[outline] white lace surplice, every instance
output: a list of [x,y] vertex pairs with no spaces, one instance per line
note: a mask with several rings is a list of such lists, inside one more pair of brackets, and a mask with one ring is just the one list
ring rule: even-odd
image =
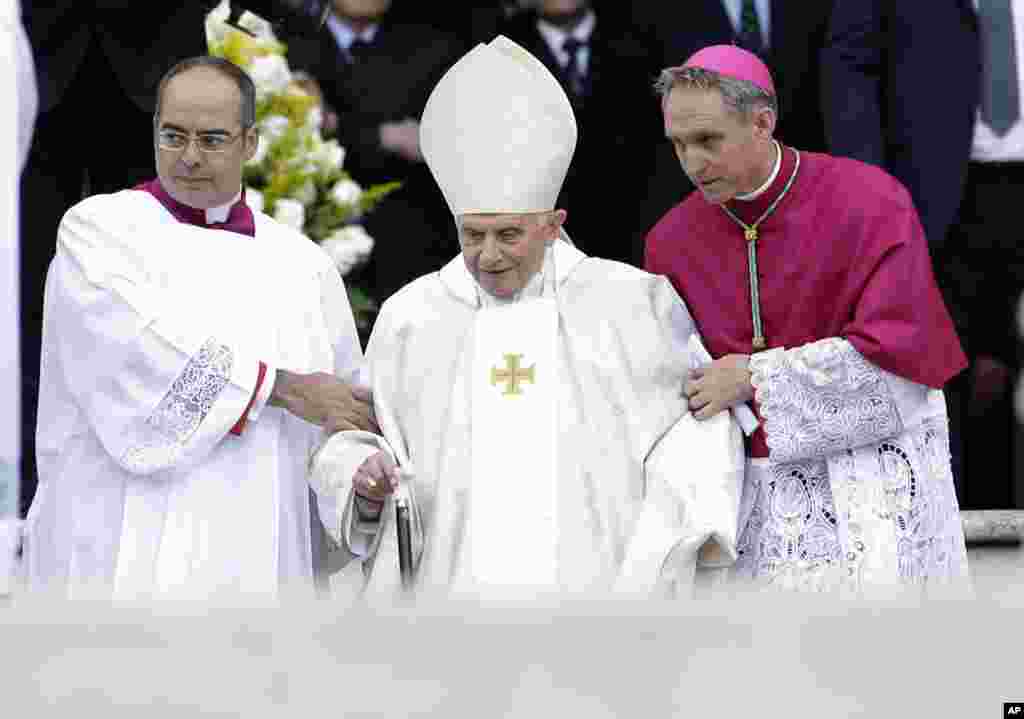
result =
[[946,410],[942,391],[906,381],[871,364],[845,340],[832,337],[791,350],[775,349],[754,355],[750,365],[771,452],[771,460],[749,460],[741,511],[741,533],[736,575],[789,589],[862,593],[873,588],[904,585],[967,584],[966,550],[950,468]]

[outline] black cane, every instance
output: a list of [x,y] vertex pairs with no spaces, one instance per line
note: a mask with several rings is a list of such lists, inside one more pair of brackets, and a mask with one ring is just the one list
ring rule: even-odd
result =
[[410,511],[408,499],[404,497],[399,497],[395,501],[397,538],[401,583],[404,590],[408,590],[412,587],[413,575],[413,569],[411,539]]

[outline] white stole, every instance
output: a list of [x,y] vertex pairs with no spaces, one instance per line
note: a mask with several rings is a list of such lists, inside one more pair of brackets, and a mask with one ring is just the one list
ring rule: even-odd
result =
[[469,534],[471,538],[467,543],[469,582],[479,592],[522,593],[537,589],[552,589],[558,586],[557,466],[558,460],[557,395],[559,383],[556,358],[558,315],[555,299],[547,297],[479,310],[476,318],[472,381],[472,450]]

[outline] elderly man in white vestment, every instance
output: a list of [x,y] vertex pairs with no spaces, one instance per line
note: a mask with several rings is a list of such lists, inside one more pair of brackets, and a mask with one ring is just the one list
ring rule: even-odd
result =
[[[246,206],[241,180],[243,164],[256,151],[255,88],[246,74],[225,60],[199,56],[172,67],[161,83],[153,126],[158,178],[134,189],[89,198],[69,210],[61,224],[46,287],[38,432],[39,486],[27,520],[25,562],[30,586],[72,596],[219,598],[276,598],[288,587],[311,593],[316,551],[312,533],[318,512],[306,481],[307,464],[325,429],[374,429],[366,392],[348,384],[363,358],[341,278],[326,254],[301,234]],[[116,117],[99,139],[116,144]],[[334,516],[328,499],[321,499],[319,513]]]
[[381,435],[346,431],[332,436],[314,459],[310,482],[321,495],[338,494],[335,538],[361,559],[369,595],[389,598],[401,584],[392,506],[399,498],[411,503],[412,577],[416,591],[477,599],[518,600],[548,597],[675,596],[689,592],[702,546],[705,565],[728,565],[734,558],[742,455],[740,431],[728,413],[711,424],[693,421],[681,387],[701,347],[688,311],[667,280],[620,263],[587,257],[572,245],[562,226],[567,214],[553,207],[576,145],[576,124],[568,101],[554,77],[527,51],[502,36],[469,52],[446,73],[429,98],[421,123],[421,148],[458,224],[462,253],[446,266],[407,285],[382,306],[367,349],[367,363]]

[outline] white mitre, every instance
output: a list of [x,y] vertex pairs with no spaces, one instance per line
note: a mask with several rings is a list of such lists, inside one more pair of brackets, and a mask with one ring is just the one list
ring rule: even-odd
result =
[[568,99],[557,80],[540,61],[522,47],[502,35],[487,44],[479,44],[453,65],[442,77],[428,99],[420,124],[420,147],[423,155],[454,216],[476,214],[536,213],[553,210],[578,140],[576,122]]

